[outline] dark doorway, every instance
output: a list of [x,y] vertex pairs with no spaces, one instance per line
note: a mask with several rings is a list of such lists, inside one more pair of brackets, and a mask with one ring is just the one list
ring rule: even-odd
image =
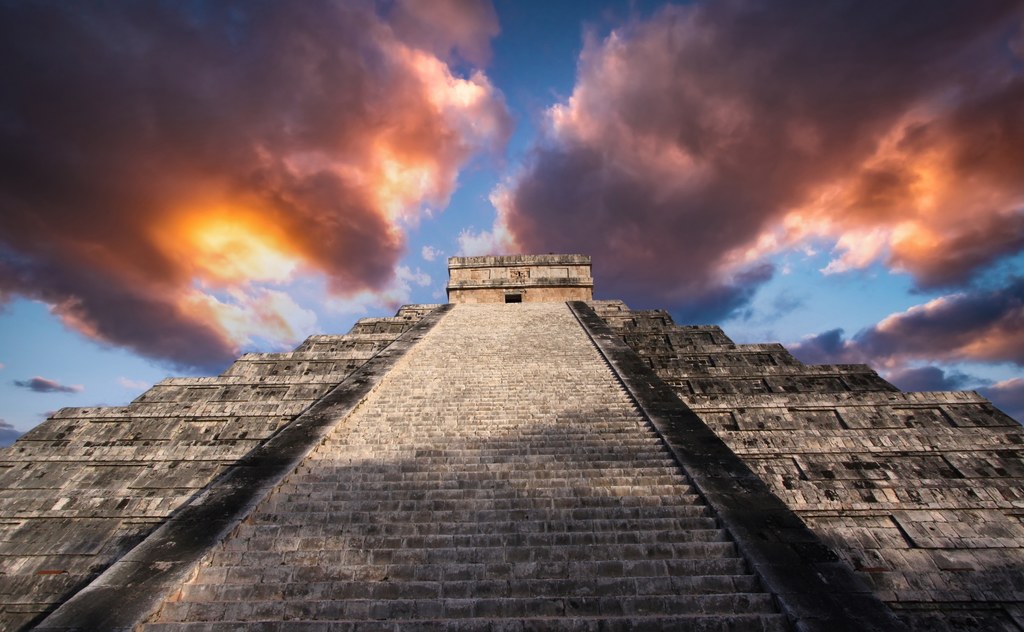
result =
[[522,303],[522,294],[505,294],[505,303]]

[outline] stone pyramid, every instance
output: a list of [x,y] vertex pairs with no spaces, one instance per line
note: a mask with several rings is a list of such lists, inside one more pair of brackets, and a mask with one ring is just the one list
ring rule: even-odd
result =
[[717,327],[676,326],[665,311],[632,311],[620,301],[593,301],[589,257],[578,255],[451,258],[448,305],[405,305],[394,318],[363,319],[345,336],[313,336],[291,353],[244,355],[219,377],[163,380],[126,407],[63,409],[0,454],[0,628],[7,630],[503,630],[1024,630],[1024,429],[975,393],[902,393],[865,366],[805,366],[778,345],[736,345]]

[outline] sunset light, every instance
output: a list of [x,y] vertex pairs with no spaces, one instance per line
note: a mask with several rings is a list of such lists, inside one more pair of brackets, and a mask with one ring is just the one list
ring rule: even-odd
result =
[[170,231],[180,243],[182,254],[187,253],[195,278],[204,284],[222,286],[255,281],[282,283],[288,281],[301,264],[301,257],[294,251],[274,224],[256,215],[234,211],[214,210],[192,215],[180,223],[178,229]]
[[387,629],[1017,630],[1024,628],[1024,0],[3,0],[0,4],[0,569],[0,630]]

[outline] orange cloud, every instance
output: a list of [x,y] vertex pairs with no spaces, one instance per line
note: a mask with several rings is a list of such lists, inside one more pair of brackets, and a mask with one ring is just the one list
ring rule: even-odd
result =
[[315,326],[315,316],[293,288],[322,277],[335,300],[392,300],[405,227],[448,203],[461,167],[473,154],[502,146],[511,127],[502,99],[482,71],[459,76],[447,63],[450,58],[485,60],[488,40],[497,32],[491,5],[466,2],[460,18],[443,29],[414,3],[383,6],[358,2],[285,5],[217,3],[201,10],[186,5],[90,6],[67,10],[30,4],[5,7],[0,33],[0,68],[9,98],[0,107],[0,144],[1,149],[0,296],[27,295],[47,302],[64,323],[93,338],[180,363],[217,366],[254,341],[285,345]]
[[282,230],[262,213],[213,207],[184,213],[177,219],[152,227],[153,239],[169,258],[177,261],[179,267],[187,271],[192,279],[205,285],[225,287],[253,281],[266,281],[280,283],[288,281],[304,262],[303,255]]
[[224,300],[214,295],[195,289],[184,293],[178,297],[178,306],[182,311],[218,328],[221,336],[236,347],[252,345],[257,339],[276,349],[287,348],[305,336],[315,332],[316,316],[314,312],[299,305],[285,292],[263,288],[231,289]]
[[995,1],[983,7],[946,2],[923,9],[901,2],[856,7],[839,3],[751,2],[741,1],[663,7],[649,20],[633,19],[601,39],[589,37],[579,58],[577,79],[570,98],[548,109],[547,126],[521,171],[496,191],[498,216],[492,230],[465,234],[466,246],[512,244],[524,250],[604,253],[604,268],[594,267],[605,291],[639,306],[669,306],[682,318],[716,320],[741,308],[773,271],[770,256],[785,250],[818,247],[823,239],[836,245],[830,274],[879,262],[910,273],[922,287],[961,282],[1024,246],[1021,166],[1024,143],[1024,82],[1007,34],[1017,32],[1024,17],[1019,3]]
[[897,123],[880,141],[875,152],[849,173],[820,186],[811,203],[794,211],[786,219],[789,225],[805,227],[793,237],[825,236],[835,238],[837,255],[827,270],[839,272],[882,262],[897,270],[909,271],[922,285],[946,285],[963,281],[978,269],[1024,246],[1024,183],[1016,172],[1024,162],[1024,80],[1016,79],[992,92],[957,104],[954,108],[910,117]]

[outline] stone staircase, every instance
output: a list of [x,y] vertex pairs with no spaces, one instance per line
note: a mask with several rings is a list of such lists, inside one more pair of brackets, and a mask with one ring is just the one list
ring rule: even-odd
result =
[[858,573],[859,578],[913,630],[944,632],[971,630],[1024,631],[1024,428],[976,392],[901,392],[864,365],[803,365],[780,345],[734,344],[718,326],[677,326],[668,313],[658,310],[632,311],[620,301],[592,301],[591,306],[605,322],[676,394],[712,430],[831,548]]
[[565,305],[560,303],[458,305],[392,370],[349,418],[339,421],[328,436],[228,539],[207,555],[192,579],[166,600],[143,630],[221,630],[257,627],[282,631],[356,629],[625,629],[784,630],[786,622],[728,538],[641,416]]

